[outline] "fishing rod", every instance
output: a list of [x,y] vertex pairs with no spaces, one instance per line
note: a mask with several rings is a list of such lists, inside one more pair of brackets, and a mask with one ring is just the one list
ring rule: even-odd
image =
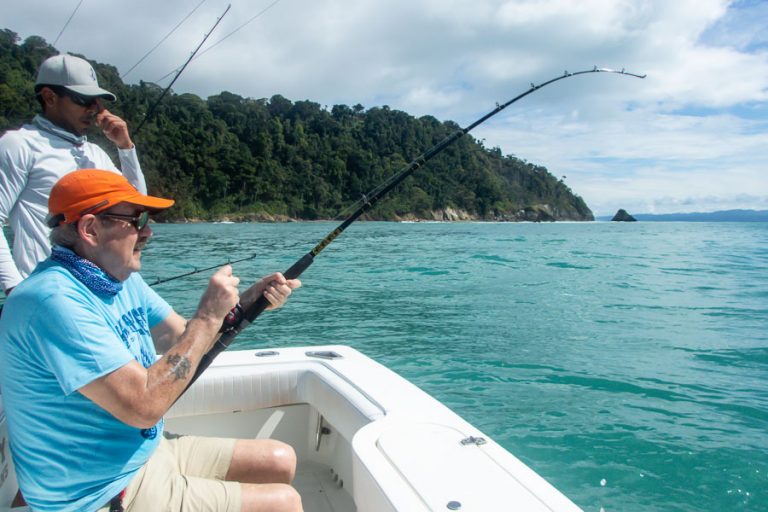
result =
[[[325,237],[311,250],[296,262],[283,274],[286,279],[296,279],[313,263],[314,258],[364,213],[374,207],[381,198],[427,162],[461,137],[476,127],[514,103],[534,92],[554,82],[578,75],[593,73],[612,73],[644,79],[647,76],[627,72],[623,69],[618,70],[594,67],[593,69],[564,74],[537,85],[532,83],[529,89],[503,104],[497,104],[496,108],[466,127],[456,131],[413,160],[410,164],[361,199],[359,207],[345,220]],[[238,304],[227,316],[222,326],[221,335],[211,349],[202,357],[197,369],[186,389],[190,387],[212,362],[218,354],[227,349],[236,336],[259,316],[270,304],[263,295],[245,310]]]
[[58,41],[67,28],[83,2],[83,0],[80,1],[73,11],[68,19],[65,23],[61,30],[52,44],[55,47]]
[[[250,18],[245,22],[229,33],[211,45],[198,55],[195,59],[200,57],[217,46],[249,24],[259,17],[261,16],[281,1],[282,0],[274,0],[271,4],[266,7]],[[156,81],[160,82],[168,76],[174,72],[171,71]]]
[[150,55],[166,40],[188,19],[189,19],[200,6],[208,0],[201,0],[191,11],[156,44],[140,58],[137,62],[121,75],[122,80],[125,81],[126,77]]
[[138,127],[133,133],[133,137],[137,137],[142,128],[151,117],[157,107],[176,81],[180,76],[215,29],[231,8],[231,4],[229,4],[225,10],[212,27],[182,66],[168,86],[163,90],[161,94],[155,102],[150,108],[142,121]]
[[223,263],[205,268],[195,268],[195,269],[185,273],[171,277],[162,279],[159,278],[149,284],[150,287],[165,283],[193,275],[210,270],[217,269],[225,265],[238,263],[256,258],[257,254],[254,254],[249,256],[235,260],[229,260]]

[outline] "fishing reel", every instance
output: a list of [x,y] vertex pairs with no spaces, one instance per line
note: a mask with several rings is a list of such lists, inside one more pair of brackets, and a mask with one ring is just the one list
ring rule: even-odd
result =
[[225,333],[233,329],[240,324],[245,314],[245,311],[239,302],[227,313],[227,314],[218,332]]

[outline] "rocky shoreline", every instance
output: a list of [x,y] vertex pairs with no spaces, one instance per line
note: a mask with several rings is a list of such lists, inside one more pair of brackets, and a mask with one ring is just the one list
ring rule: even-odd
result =
[[[451,222],[474,221],[499,222],[545,222],[568,221],[594,221],[594,217],[590,215],[579,215],[573,212],[564,212],[544,204],[526,207],[512,214],[506,214],[490,217],[484,217],[459,209],[449,208],[429,211],[426,216],[418,216],[414,214],[408,214],[391,218],[378,218],[363,214],[360,220],[375,221],[410,222]],[[284,215],[260,212],[258,213],[240,213],[220,215],[208,219],[198,218],[172,218],[164,219],[160,222],[177,223],[223,222],[242,223],[249,222],[272,223],[306,222],[310,219],[295,218]],[[320,218],[312,221],[328,221],[339,220],[338,218]]]

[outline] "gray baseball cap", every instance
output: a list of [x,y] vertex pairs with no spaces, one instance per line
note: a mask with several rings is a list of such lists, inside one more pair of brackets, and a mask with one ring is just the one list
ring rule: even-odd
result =
[[40,66],[37,77],[36,85],[54,85],[61,86],[79,95],[90,97],[101,97],[113,101],[117,99],[115,95],[108,91],[99,87],[95,70],[86,60],[67,54],[61,54],[46,59]]

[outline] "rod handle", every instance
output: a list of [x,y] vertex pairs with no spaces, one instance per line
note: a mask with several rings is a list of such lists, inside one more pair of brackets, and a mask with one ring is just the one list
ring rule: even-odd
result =
[[[222,334],[213,346],[201,359],[196,371],[185,390],[189,388],[210,365],[217,356],[228,347],[239,333],[265,311],[269,304],[268,300],[262,295],[245,311],[239,304],[232,310],[223,323],[221,330]],[[313,263],[314,257],[311,253],[307,253],[283,273],[286,279],[296,279]]]
[[314,261],[314,257],[311,253],[307,253],[290,267],[288,270],[283,273],[286,279],[295,279],[299,277]]
[[[224,320],[219,332],[225,333],[231,329],[237,327],[244,318],[251,322],[263,312],[269,305],[265,298],[262,295],[247,311],[238,303],[227,315]],[[303,273],[312,263],[314,258],[310,252],[293,264],[283,275],[288,279],[295,279]]]

